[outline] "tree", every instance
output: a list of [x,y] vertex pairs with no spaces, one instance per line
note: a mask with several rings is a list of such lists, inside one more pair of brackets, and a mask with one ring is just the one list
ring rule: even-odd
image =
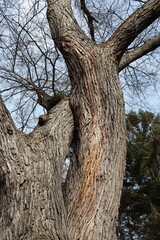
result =
[[138,113],[132,111],[128,113],[126,118],[127,124],[127,160],[123,191],[122,194],[119,218],[119,235],[122,237],[119,239],[159,239],[160,235],[159,223],[160,219],[160,212],[159,197],[158,193],[160,189],[159,172],[160,142],[160,118],[159,114],[156,116],[151,112],[139,110]]
[[[119,79],[119,72],[135,60],[159,47],[159,35],[148,40],[128,53],[127,49],[140,33],[157,20],[160,15],[160,0],[149,0],[132,14],[120,25],[106,42],[99,44],[95,43],[93,18],[86,6],[85,1],[81,1],[81,6],[87,17],[91,35],[91,40],[82,30],[74,17],[70,0],[47,0],[47,15],[52,37],[56,46],[62,54],[68,69],[72,90],[70,96],[62,101],[49,111],[46,123],[42,126],[37,126],[31,134],[25,135],[16,129],[2,101],[1,102],[1,132],[0,136],[1,142],[1,165],[0,169],[1,183],[1,223],[0,228],[2,239],[46,239],[98,239],[113,239],[114,237],[123,180],[126,153],[124,101]],[[68,152],[71,142],[74,149],[66,179],[62,188],[61,175],[63,162]]]
[[[53,39],[51,43],[51,37],[49,33],[49,27],[47,23],[45,8],[45,3],[41,1],[35,2],[31,0],[26,2],[17,1],[12,3],[12,7],[7,7],[4,11],[4,7],[0,7],[1,17],[1,38],[0,53],[2,57],[0,63],[0,75],[1,79],[0,84],[0,93],[3,94],[3,99],[9,107],[8,101],[10,101],[12,106],[10,110],[17,126],[23,131],[31,131],[36,124],[37,106],[41,101],[43,97],[47,98],[52,95],[60,91],[68,92],[68,88],[69,82],[62,64],[62,58],[57,50],[53,45]],[[58,72],[57,65],[61,65],[61,71]],[[25,113],[27,108],[27,114]]]

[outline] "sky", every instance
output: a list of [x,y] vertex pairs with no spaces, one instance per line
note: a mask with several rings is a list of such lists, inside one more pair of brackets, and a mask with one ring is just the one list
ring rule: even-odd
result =
[[[156,90],[153,86],[147,89],[146,87],[143,88],[141,96],[138,97],[135,93],[130,94],[129,90],[125,91],[124,92],[124,96],[126,104],[126,112],[130,111],[131,110],[137,111],[140,109],[151,111],[156,113],[160,113],[160,108],[159,104],[160,100],[160,88],[158,84]],[[112,3],[114,4],[110,4],[111,1],[102,0],[101,2],[94,1],[96,7],[100,7],[97,5],[101,5],[102,10],[102,14],[100,15],[97,10],[97,13],[95,8],[95,16],[99,17],[100,21],[102,21],[102,26],[103,26],[102,30],[101,28],[97,29],[98,36],[103,36],[105,39],[116,27],[116,23],[114,26],[114,22],[118,21],[122,22],[121,21],[117,15],[113,15],[113,10],[116,9],[116,1],[112,1]],[[78,8],[76,4],[72,1],[72,5],[75,13],[75,15],[79,23],[83,28],[86,33],[88,34],[87,26],[86,21],[82,21],[83,17],[83,13],[82,12],[79,14]],[[27,12],[31,5],[31,0],[21,0],[21,8],[22,8],[25,15],[25,16],[29,18],[29,14]],[[36,115],[38,119],[38,116],[42,113],[43,115],[43,111],[41,107],[37,107],[34,117],[34,121],[37,125]],[[119,1],[119,4],[121,7],[117,12],[119,15],[121,11],[125,13],[126,6],[121,3],[124,1]],[[13,109],[13,101],[8,101],[7,106],[11,112]],[[160,79],[160,72],[155,70],[156,74],[155,78]],[[13,111],[12,116],[14,116],[14,119],[17,119],[17,114],[17,113]],[[149,70],[151,68],[151,64],[146,62],[146,66]],[[41,17],[37,17],[37,24],[40,24]],[[140,81],[142,79],[146,76],[144,75],[138,77]],[[133,5],[130,11],[134,10],[135,6]],[[109,18],[110,19],[106,20],[107,15],[104,14],[108,14]],[[90,3],[90,7],[92,5],[92,1],[87,1]],[[35,10],[40,6],[36,5]],[[48,24],[46,23],[43,20],[42,24]],[[112,26],[109,26],[109,23],[113,23]],[[44,17],[44,13],[40,16]],[[124,81],[122,79],[122,87]],[[17,100],[18,99],[18,95],[17,95],[16,99]],[[42,66],[42,71],[44,67],[45,66]],[[148,35],[147,31],[145,34]],[[17,124],[19,122],[16,120]],[[110,17],[113,16],[113,19]],[[34,10],[33,7],[32,10]],[[124,16],[127,17],[127,15]],[[33,52],[36,53],[36,51]],[[3,60],[2,57],[1,60]],[[136,1],[131,1],[134,2]],[[45,9],[44,12],[46,11]]]

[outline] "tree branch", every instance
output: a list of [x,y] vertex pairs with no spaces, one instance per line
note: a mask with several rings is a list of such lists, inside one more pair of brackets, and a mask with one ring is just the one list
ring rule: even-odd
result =
[[77,41],[84,42],[84,40],[91,41],[80,27],[74,17],[70,2],[70,0],[47,0],[48,4],[47,13],[48,20],[50,27],[52,36],[54,41],[56,45],[59,49],[60,51],[65,49],[65,43],[74,45],[74,40],[72,39],[77,39]]
[[[1,216],[0,227],[1,239],[17,239],[17,236],[21,236],[24,239],[63,239],[68,240],[68,235],[66,223],[66,214],[61,187],[62,181],[61,174],[65,158],[68,152],[72,140],[73,128],[74,126],[72,112],[70,108],[68,100],[62,102],[58,105],[50,112],[48,122],[43,126],[37,126],[31,134],[27,135],[22,134],[18,131],[15,131],[9,114],[0,97],[0,118],[1,122],[0,127],[0,180],[1,200],[0,204],[1,210]],[[34,223],[34,227],[30,227],[32,222]],[[11,228],[7,227],[9,223],[12,227]],[[17,225],[17,215],[18,217],[18,228]]]
[[17,130],[10,114],[3,101],[1,95],[0,96],[0,111],[1,115],[0,116],[0,121],[4,124],[1,124],[0,129],[0,133],[1,135],[5,133],[9,133],[7,134],[12,135],[13,133],[13,131],[17,131]]
[[127,48],[141,32],[154,22],[156,19],[160,17],[160,1],[158,0],[149,0],[140,8],[135,12],[126,20],[121,24],[112,36],[109,41],[111,41],[114,47],[117,57],[118,60],[120,60],[123,54],[126,50]]
[[126,67],[131,63],[136,60],[148,53],[154,50],[160,46],[160,33],[159,35],[153,38],[146,41],[142,46],[138,47],[132,51],[127,54],[124,55],[121,60],[119,66],[119,71],[123,70]]
[[93,21],[96,21],[97,22],[95,18],[93,17],[91,13],[88,9],[86,5],[86,4],[85,0],[82,0],[80,1],[81,5],[81,9],[86,16],[87,18],[88,29],[89,27],[91,37],[94,42],[95,42],[95,38],[94,29]]

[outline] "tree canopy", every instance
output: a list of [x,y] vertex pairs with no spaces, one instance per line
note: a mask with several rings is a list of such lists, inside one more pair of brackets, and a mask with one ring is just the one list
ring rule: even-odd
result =
[[[11,1],[5,2],[0,6],[1,16],[1,35],[0,51],[1,55],[0,68],[0,75],[1,79],[0,86],[3,97],[9,107],[18,127],[24,131],[31,130],[37,121],[36,120],[42,109],[38,108],[37,98],[48,95],[52,96],[57,93],[61,92],[70,93],[71,87],[69,75],[63,58],[57,47],[53,43],[46,17],[46,11],[47,5],[45,1],[41,0],[37,1],[31,0],[19,1]],[[159,19],[155,20],[153,19],[151,24],[142,31],[136,34],[138,35],[131,43],[125,51],[125,54],[120,64],[119,68],[121,79],[121,83],[126,102],[129,106],[133,107],[133,102],[138,103],[141,98],[145,104],[144,97],[152,87],[158,86],[159,78],[159,44],[160,40],[159,31]],[[78,1],[72,1],[72,8],[74,15],[80,26],[90,38],[98,44],[105,42],[110,38],[119,25],[123,23],[131,14],[143,5],[145,1],[137,1],[133,0],[127,1],[123,0],[105,1],[98,2],[93,0],[85,1]]]

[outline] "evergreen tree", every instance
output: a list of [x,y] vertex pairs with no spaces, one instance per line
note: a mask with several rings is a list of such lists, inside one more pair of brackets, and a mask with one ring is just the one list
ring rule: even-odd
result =
[[141,111],[141,110],[137,113],[132,111],[128,114],[126,119],[127,133],[127,162],[125,175],[123,192],[121,202],[119,221],[119,231],[120,239],[142,239],[149,240],[160,239],[160,177],[160,164],[160,115],[155,116],[153,113],[146,111]]

